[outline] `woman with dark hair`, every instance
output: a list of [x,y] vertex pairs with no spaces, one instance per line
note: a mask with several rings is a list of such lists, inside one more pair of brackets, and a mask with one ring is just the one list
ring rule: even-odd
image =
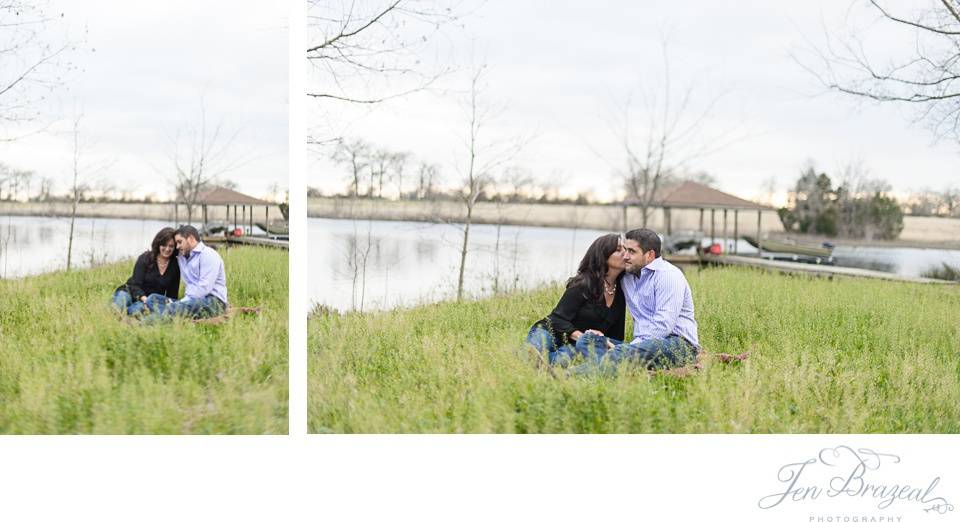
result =
[[174,238],[176,231],[168,227],[160,230],[153,239],[150,250],[140,255],[136,261],[132,275],[127,282],[116,289],[113,298],[113,304],[120,311],[130,315],[142,313],[149,296],[156,294],[172,299],[177,299],[180,285],[180,271],[175,256],[176,243]]
[[581,261],[576,275],[568,280],[565,292],[549,316],[536,322],[529,331],[527,339],[552,364],[568,362],[578,353],[586,357],[594,350],[593,343],[578,342],[585,333],[596,334],[588,338],[597,339],[603,337],[602,349],[623,341],[625,322],[625,298],[619,283],[625,267],[621,237],[616,234],[607,234],[596,239],[588,249]]

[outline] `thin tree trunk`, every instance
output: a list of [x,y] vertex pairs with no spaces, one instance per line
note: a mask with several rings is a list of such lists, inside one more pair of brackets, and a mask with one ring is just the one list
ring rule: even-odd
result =
[[78,185],[79,177],[79,120],[79,116],[74,122],[74,144],[73,167],[73,198],[69,231],[66,270],[69,272],[72,266],[72,251],[75,226],[75,222],[79,197]]
[[464,285],[465,265],[468,249],[469,234],[472,217],[473,204],[469,204],[467,207],[467,213],[460,258],[460,264],[458,280],[457,301],[461,301],[463,296]]

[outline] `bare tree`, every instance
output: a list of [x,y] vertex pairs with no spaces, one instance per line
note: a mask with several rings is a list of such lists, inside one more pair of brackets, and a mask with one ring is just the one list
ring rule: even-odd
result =
[[308,96],[319,102],[313,106],[321,115],[308,137],[308,143],[323,148],[342,140],[343,130],[338,127],[343,115],[337,112],[350,105],[370,106],[426,89],[439,78],[453,70],[438,59],[431,65],[423,58],[442,48],[444,40],[437,37],[448,28],[461,25],[461,0],[371,0],[360,2],[353,0],[308,0],[308,44],[306,58],[311,67],[308,72]]
[[[515,213],[509,207],[510,201],[515,199],[522,186],[533,181],[527,171],[518,167],[512,166],[506,168],[494,182],[496,186],[496,192],[492,199],[495,205],[497,215],[495,241],[494,247],[493,290],[495,294],[501,291],[500,281],[501,277],[501,259],[502,229],[508,213]],[[517,251],[513,250],[513,255],[517,256]]]
[[[4,200],[4,195],[7,188],[11,183],[13,178],[13,169],[4,164],[0,163],[0,201]],[[10,197],[8,192],[6,192],[8,198]]]
[[[911,10],[888,1],[868,0],[860,4],[871,14],[870,27],[896,27],[910,35],[914,43],[909,49],[909,56],[898,59],[871,53],[866,40],[870,37],[869,30],[852,27],[850,36],[842,40],[832,39],[829,31],[824,30],[826,43],[794,55],[794,60],[829,90],[883,103],[890,102],[916,106],[914,118],[927,124],[935,137],[960,140],[960,32],[960,6],[954,0],[930,0],[925,8]],[[875,24],[873,19],[878,16],[884,24]],[[856,20],[856,16],[848,16],[847,20]]]
[[960,206],[960,189],[954,186],[946,186],[939,194],[939,198],[943,211],[947,217],[957,217]]
[[505,170],[501,178],[498,183],[505,192],[506,200],[513,202],[521,201],[529,197],[531,190],[534,185],[534,179],[532,175],[528,170],[518,167],[513,167]]
[[393,173],[393,179],[395,179],[397,183],[398,195],[398,199],[403,200],[403,178],[406,165],[410,157],[410,154],[406,152],[397,152],[392,155],[391,161],[391,165]]
[[[310,0],[308,11],[309,37],[312,41],[306,52],[307,58],[319,75],[320,89],[308,91],[308,96],[319,99],[331,99],[355,103],[371,104],[404,95],[424,88],[450,69],[425,72],[419,53],[427,46],[432,36],[459,19],[455,9],[459,3],[445,6],[426,0],[377,0],[369,2],[357,2],[350,0]],[[389,87],[403,79],[407,87],[399,89]]]
[[620,174],[623,181],[627,199],[640,208],[644,228],[662,188],[672,182],[677,174],[685,170],[690,162],[721,150],[742,137],[728,130],[711,137],[704,137],[703,129],[720,99],[720,95],[714,96],[699,110],[694,109],[694,85],[688,85],[674,92],[666,40],[662,44],[662,59],[663,63],[662,84],[658,90],[649,86],[644,94],[643,124],[638,126],[633,123],[631,104],[629,98],[622,108],[622,120],[613,127],[625,157],[625,168]]
[[482,88],[482,74],[487,66],[483,65],[475,69],[472,75],[466,106],[468,122],[468,132],[465,145],[467,150],[465,170],[459,194],[465,210],[465,218],[462,227],[462,238],[457,288],[457,300],[461,301],[463,297],[467,255],[469,250],[470,228],[472,223],[474,209],[480,195],[491,182],[493,172],[513,160],[525,145],[525,140],[518,138],[491,140],[485,138],[486,127],[495,115],[495,111],[481,101]]
[[72,180],[69,195],[71,206],[71,210],[69,222],[68,245],[67,251],[66,270],[70,271],[72,267],[73,249],[76,219],[79,203],[85,199],[85,194],[90,190],[95,175],[109,168],[109,163],[85,161],[83,157],[85,152],[90,145],[81,139],[81,125],[83,113],[74,118],[72,131],[73,151],[71,162]]
[[49,201],[51,198],[54,185],[53,179],[49,177],[41,177],[40,179],[38,192],[36,197],[36,201]]
[[435,186],[439,181],[440,173],[438,165],[421,162],[418,168],[418,178],[417,199],[432,199],[435,194]]
[[116,185],[111,179],[102,178],[93,183],[92,188],[96,194],[95,198],[99,201],[110,201],[115,199],[115,195],[117,189]]
[[173,141],[171,158],[175,172],[174,182],[177,201],[185,204],[187,212],[187,222],[192,223],[194,209],[203,193],[210,188],[215,180],[243,164],[245,160],[241,156],[233,154],[231,148],[240,130],[228,131],[222,118],[209,125],[205,105],[201,98],[199,125],[185,124]]
[[337,145],[331,157],[335,163],[348,166],[349,174],[350,186],[348,190],[348,195],[355,197],[359,196],[363,170],[369,167],[370,146],[365,141],[358,139],[353,140],[341,140]]
[[916,216],[937,216],[941,202],[938,194],[928,188],[924,188],[909,195],[903,205],[905,211],[911,215]]
[[[36,107],[46,94],[61,84],[63,71],[71,67],[59,59],[70,47],[68,43],[54,44],[50,42],[50,30],[62,16],[44,9],[42,1],[12,0],[0,0],[0,126],[17,125],[34,120],[38,114]],[[0,141],[9,141],[16,137],[0,136]]]
[[16,169],[0,164],[0,200],[14,201],[21,199],[21,196],[24,192],[29,198],[29,189],[34,173],[26,170]]

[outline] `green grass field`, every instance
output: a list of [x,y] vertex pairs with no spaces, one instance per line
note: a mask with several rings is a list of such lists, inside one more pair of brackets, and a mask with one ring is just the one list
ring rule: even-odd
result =
[[960,420],[960,286],[923,285],[854,279],[828,280],[728,268],[687,271],[693,289],[701,342],[708,352],[752,352],[748,361],[730,366],[708,360],[701,372],[684,378],[624,368],[615,377],[552,375],[534,365],[522,342],[531,323],[549,313],[561,293],[561,287],[458,304],[444,303],[384,313],[313,316],[309,322],[309,432],[579,432],[762,433],[959,432]]
[[288,414],[288,252],[266,248],[238,247],[220,250],[226,266],[230,303],[235,306],[262,306],[261,316],[238,316],[221,325],[196,324],[183,320],[149,326],[121,321],[109,304],[114,289],[129,277],[134,261],[66,273],[62,272],[0,282],[0,432],[28,434],[60,433],[161,434],[287,433]]

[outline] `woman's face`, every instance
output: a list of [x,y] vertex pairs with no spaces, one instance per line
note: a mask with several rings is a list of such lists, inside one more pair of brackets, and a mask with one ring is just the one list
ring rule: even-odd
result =
[[159,257],[164,259],[168,259],[172,257],[175,249],[175,243],[173,239],[171,239],[166,242],[160,245],[159,252]]
[[623,256],[623,246],[618,244],[617,248],[608,258],[608,268],[618,270],[623,270],[625,267],[625,262]]

